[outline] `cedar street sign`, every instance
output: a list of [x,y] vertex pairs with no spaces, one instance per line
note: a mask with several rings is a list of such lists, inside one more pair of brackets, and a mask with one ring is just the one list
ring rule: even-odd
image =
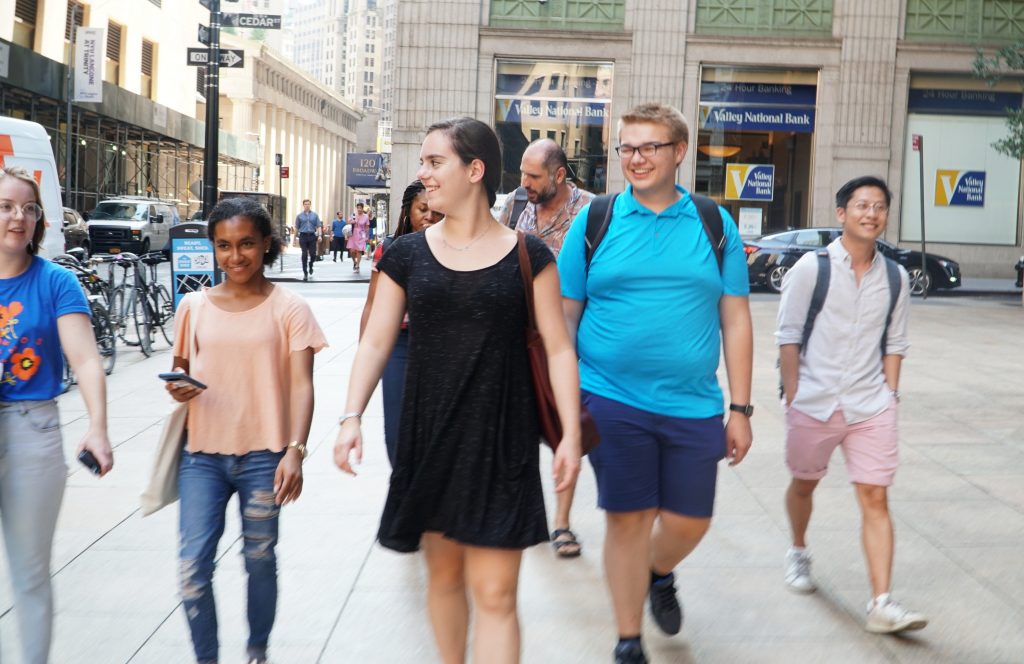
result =
[[208,46],[210,42],[210,31],[209,27],[202,24],[198,24],[197,34],[197,38],[200,43]]
[[270,29],[274,30],[281,29],[282,21],[281,15],[241,13],[222,13],[222,26],[240,28],[265,29]]
[[[221,49],[220,54],[220,66],[230,68],[240,68],[244,66],[244,50],[238,49]],[[203,66],[208,64],[208,50],[203,48],[187,48],[187,65],[192,66]]]

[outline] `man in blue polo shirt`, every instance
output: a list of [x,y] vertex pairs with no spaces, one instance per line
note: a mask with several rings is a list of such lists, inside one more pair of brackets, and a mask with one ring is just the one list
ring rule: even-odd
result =
[[[675,593],[673,569],[695,548],[709,528],[713,508],[718,462],[726,457],[731,465],[741,462],[752,443],[750,393],[753,345],[745,257],[736,225],[726,211],[721,210],[725,242],[721,270],[690,194],[674,182],[688,145],[689,129],[679,110],[662,104],[643,104],[620,119],[618,155],[629,187],[615,201],[607,233],[593,254],[588,272],[584,249],[588,208],[582,209],[566,237],[558,261],[566,319],[577,344],[583,400],[598,426],[602,442],[590,455],[607,524],[604,562],[620,638],[615,650],[615,664],[642,664],[647,662],[640,640],[644,598],[649,597],[652,615],[661,630],[672,635],[681,629],[682,610]],[[723,423],[723,394],[715,375],[723,348],[731,402],[728,419]]]

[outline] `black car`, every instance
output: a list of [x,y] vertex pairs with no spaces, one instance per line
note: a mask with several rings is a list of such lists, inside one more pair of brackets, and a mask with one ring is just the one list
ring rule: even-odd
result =
[[[782,278],[803,254],[824,248],[843,233],[841,228],[812,228],[780,232],[744,242],[751,286],[765,286],[775,292],[781,292]],[[951,259],[928,253],[926,260],[927,271],[922,271],[920,251],[899,248],[880,238],[877,242],[878,250],[904,267],[910,276],[911,294],[920,295],[926,290],[931,292],[939,288],[949,289],[961,286],[960,266]]]

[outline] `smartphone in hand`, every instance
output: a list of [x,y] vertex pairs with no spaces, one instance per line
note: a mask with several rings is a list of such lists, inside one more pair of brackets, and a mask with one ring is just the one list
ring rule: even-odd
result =
[[158,374],[158,378],[167,382],[183,382],[198,388],[201,389],[207,389],[206,385],[185,373],[183,372],[167,372]]
[[79,453],[78,458],[79,462],[97,476],[101,474],[101,467],[99,463],[91,452],[87,450],[83,450]]

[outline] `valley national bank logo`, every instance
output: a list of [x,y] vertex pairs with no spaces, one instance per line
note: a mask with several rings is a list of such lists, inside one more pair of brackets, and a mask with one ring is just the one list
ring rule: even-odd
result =
[[726,164],[726,177],[725,200],[735,200],[772,201],[774,186],[774,165],[748,164]]
[[956,206],[984,207],[986,176],[986,171],[967,171],[943,169],[938,169],[936,173],[935,190],[935,205],[939,207]]

